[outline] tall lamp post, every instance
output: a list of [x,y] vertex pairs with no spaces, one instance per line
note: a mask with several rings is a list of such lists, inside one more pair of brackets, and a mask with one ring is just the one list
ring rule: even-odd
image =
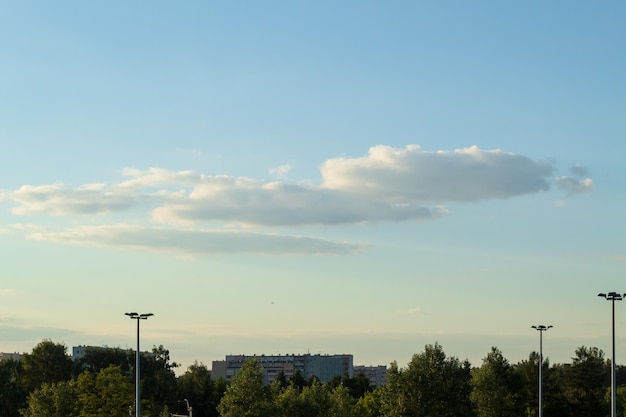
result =
[[129,313],[124,313],[132,319],[137,320],[137,337],[136,360],[136,381],[135,386],[136,390],[135,395],[135,405],[136,417],[141,417],[140,394],[140,320],[146,320],[154,314],[150,313],[145,313],[141,314],[134,312]]
[[612,302],[612,349],[611,372],[611,417],[616,417],[616,375],[615,352],[615,301],[621,301],[626,294],[624,294],[613,292],[607,293],[601,293],[597,295],[604,298]]
[[539,388],[538,397],[538,417],[542,417],[543,413],[543,404],[542,397],[543,399],[542,388],[542,369],[543,365],[542,344],[542,336],[543,332],[553,327],[552,325],[547,326],[543,325],[539,325],[535,326],[530,326],[539,331],[540,337],[539,365],[539,369],[538,384]]

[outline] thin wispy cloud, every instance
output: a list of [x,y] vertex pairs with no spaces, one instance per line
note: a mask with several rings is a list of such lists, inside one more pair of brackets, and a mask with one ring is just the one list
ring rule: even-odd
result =
[[[416,144],[400,149],[381,145],[373,147],[362,157],[329,159],[321,165],[321,184],[297,184],[223,175],[211,176],[192,171],[172,171],[160,168],[141,169],[131,168],[122,171],[126,179],[116,184],[92,183],[72,187],[59,183],[23,186],[16,190],[0,192],[0,197],[13,203],[10,212],[17,216],[51,215],[89,222],[89,227],[76,227],[56,232],[37,232],[28,234],[33,239],[68,243],[84,243],[190,253],[234,251],[269,253],[347,254],[361,251],[365,246],[263,232],[246,233],[234,229],[297,227],[368,223],[420,221],[436,219],[448,213],[446,204],[454,202],[473,202],[492,199],[505,199],[549,190],[553,168],[551,164],[498,150],[482,150],[475,146],[449,151],[424,151]],[[556,184],[572,193],[590,192],[593,188],[592,180],[558,176]],[[121,226],[106,216],[122,216],[130,211],[141,226]],[[291,168],[288,164],[270,170],[276,176],[284,176]],[[581,174],[586,172],[581,165],[572,169]],[[93,227],[93,221],[100,223],[100,227]]]
[[283,178],[290,172],[292,168],[290,164],[284,164],[277,167],[271,168],[269,171],[270,174],[278,178]]
[[256,253],[276,255],[344,255],[362,252],[368,249],[368,245],[330,241],[321,239],[273,234],[264,234],[245,231],[219,230],[183,230],[160,228],[149,228],[122,224],[101,226],[84,226],[58,232],[39,232],[28,234],[29,239],[69,244],[102,246],[116,248],[149,250],[150,251],[197,255],[212,253]]
[[401,314],[415,315],[419,315],[426,314],[424,310],[422,308],[418,307],[413,307],[415,308],[408,308],[410,309],[400,311]]

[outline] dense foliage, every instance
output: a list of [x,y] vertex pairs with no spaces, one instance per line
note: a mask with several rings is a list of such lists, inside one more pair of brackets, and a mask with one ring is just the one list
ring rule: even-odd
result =
[[[263,370],[258,360],[247,361],[229,386],[222,380],[214,381],[205,365],[196,362],[177,378],[173,370],[179,365],[170,361],[169,353],[163,346],[155,347],[150,355],[142,355],[142,414],[147,417],[168,417],[172,415],[188,415],[191,408],[195,417],[506,417],[532,417],[537,415],[539,354],[532,352],[527,359],[512,365],[495,346],[484,358],[479,367],[472,367],[469,362],[446,356],[441,346],[435,343],[414,356],[404,368],[392,362],[388,372],[388,382],[385,386],[374,389],[363,375],[339,378],[323,384],[315,378],[307,381],[299,373],[290,379],[281,374],[270,386],[263,386]],[[9,360],[0,362],[0,416],[7,417],[124,417],[131,413],[134,401],[134,352],[115,348],[92,348],[80,360],[72,361],[63,345],[45,339],[20,361]],[[610,413],[610,363],[598,348],[584,346],[577,349],[571,363],[550,365],[546,360],[542,365],[544,402],[544,414],[551,417],[607,417]],[[626,417],[626,368],[618,367],[618,415]]]

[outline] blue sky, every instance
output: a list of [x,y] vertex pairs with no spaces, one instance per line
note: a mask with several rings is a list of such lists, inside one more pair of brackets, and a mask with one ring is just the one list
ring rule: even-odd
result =
[[[598,292],[625,291],[624,163],[626,93],[624,2],[472,2],[276,1],[254,2],[30,2],[0,5],[0,38],[3,48],[0,82],[0,287],[0,351],[29,351],[44,338],[71,345],[135,346],[134,325],[122,313],[131,311],[155,313],[142,327],[142,347],[163,344],[184,368],[195,360],[208,364],[231,353],[353,353],[357,364],[405,364],[428,343],[441,342],[445,352],[478,365],[494,345],[515,363],[539,348],[534,324],[555,325],[544,339],[544,353],[553,362],[569,362],[577,346],[599,346],[610,356],[610,305],[596,296]],[[617,307],[617,360],[626,349],[626,305]]]

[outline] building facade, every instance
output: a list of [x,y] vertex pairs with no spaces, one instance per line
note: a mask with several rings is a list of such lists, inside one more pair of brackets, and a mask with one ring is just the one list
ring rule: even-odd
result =
[[[90,351],[94,352],[113,351],[119,352],[123,352],[129,355],[134,355],[136,350],[130,349],[124,349],[120,347],[96,346],[92,346],[81,345],[77,346],[72,346],[72,360],[76,361],[84,357]],[[140,353],[142,356],[153,357],[154,353],[150,351],[144,351]]]
[[10,353],[0,352],[0,362],[9,360],[20,361],[23,355],[19,353],[15,352],[16,353]]
[[367,378],[372,386],[376,387],[380,387],[386,384],[387,380],[387,368],[383,364],[378,366],[354,366],[354,375],[364,374]]
[[224,361],[213,361],[211,375],[214,380],[222,378],[228,382],[236,375],[245,361],[255,358],[259,360],[264,372],[264,383],[269,384],[273,381],[282,373],[287,379],[291,379],[298,372],[307,380],[315,375],[321,382],[327,382],[336,377],[353,377],[353,356],[348,354],[330,355],[318,355],[305,354],[303,355],[262,355],[258,356],[238,355],[227,355]]

